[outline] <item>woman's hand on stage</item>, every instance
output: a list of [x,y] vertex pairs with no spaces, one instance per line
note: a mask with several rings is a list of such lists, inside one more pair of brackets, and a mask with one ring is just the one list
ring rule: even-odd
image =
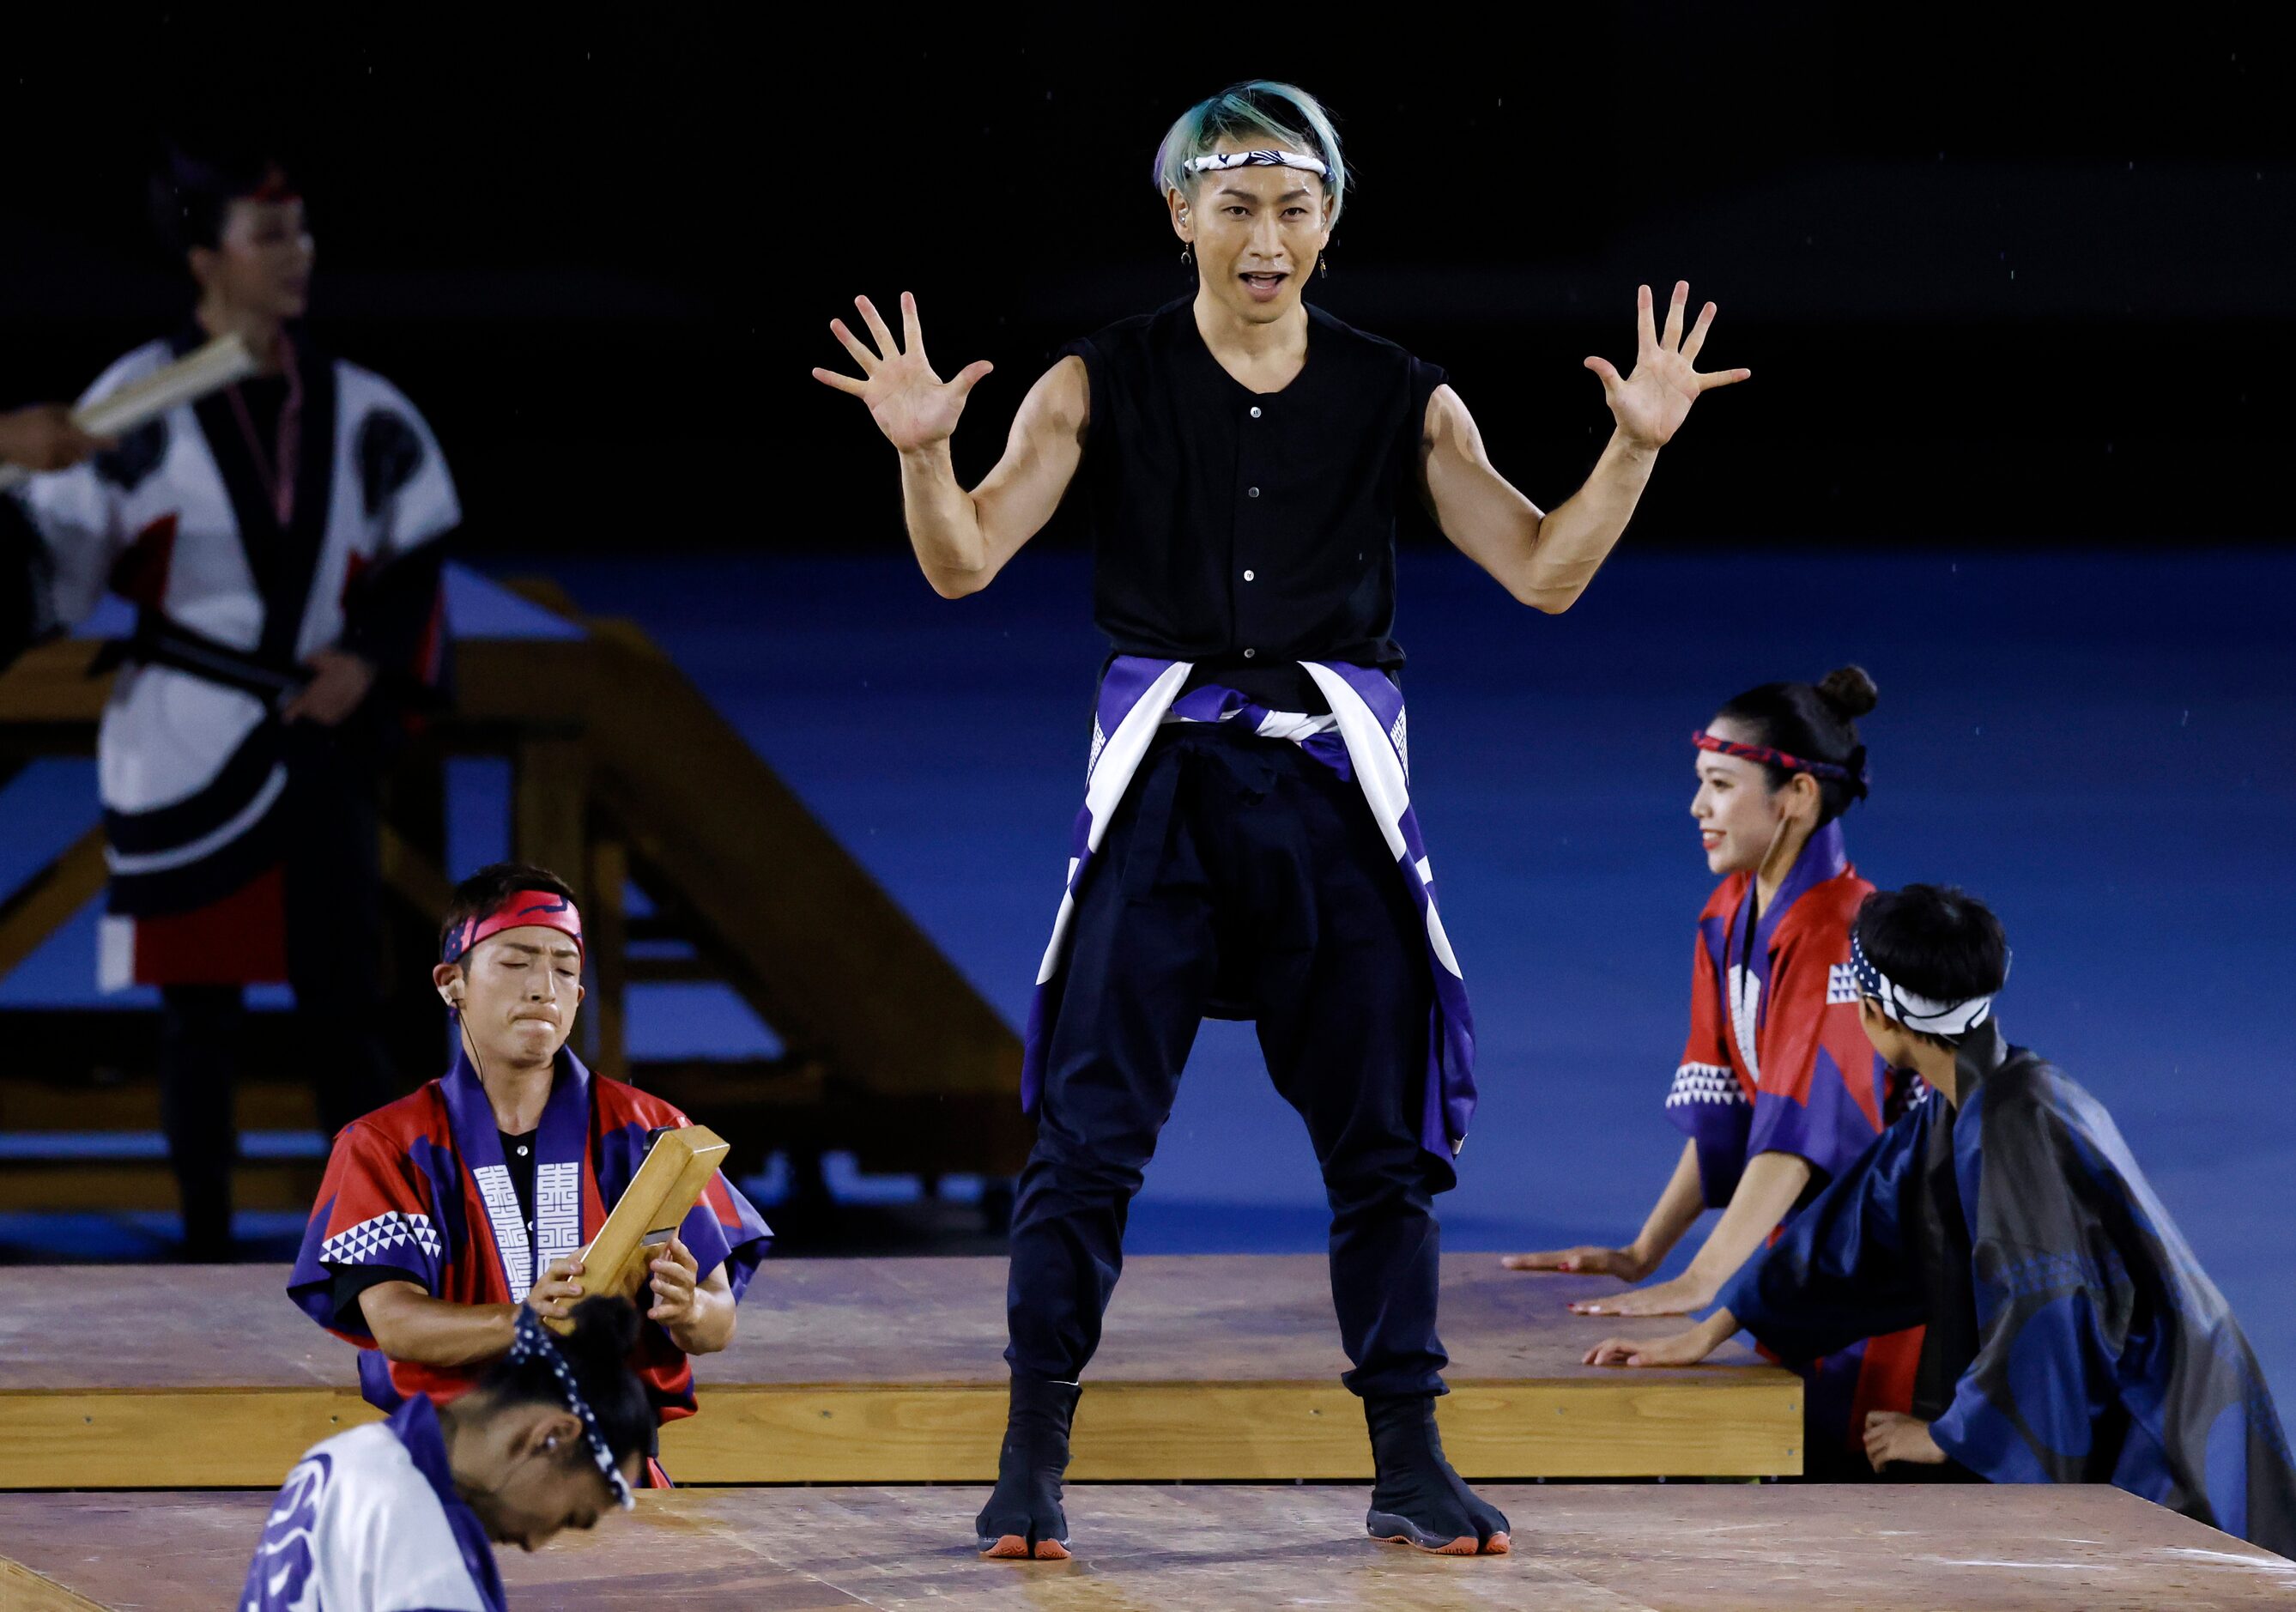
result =
[[1633,1247],[1620,1248],[1595,1246],[1581,1246],[1570,1248],[1504,1256],[1502,1262],[1505,1270],[1561,1272],[1614,1276],[1629,1282],[1640,1281],[1648,1276],[1657,1262]]
[[563,1319],[569,1317],[572,1306],[586,1292],[580,1279],[584,1267],[578,1256],[568,1255],[553,1262],[540,1279],[530,1288],[524,1302],[540,1319]]
[[1600,377],[1620,434],[1635,447],[1652,451],[1666,444],[1679,429],[1694,401],[1703,391],[1751,378],[1751,371],[1743,368],[1701,373],[1693,366],[1718,309],[1710,300],[1685,335],[1684,319],[1689,292],[1688,282],[1677,282],[1662,334],[1654,325],[1652,292],[1647,284],[1637,288],[1637,356],[1632,373],[1623,378],[1608,360],[1590,355],[1583,364]]
[[281,719],[287,723],[308,720],[330,728],[338,726],[354,712],[373,687],[377,673],[374,664],[362,656],[344,650],[330,648],[317,651],[305,662],[315,670],[313,679],[283,709]]
[[0,462],[37,473],[61,471],[115,445],[112,439],[94,436],[84,432],[73,422],[70,410],[61,404],[39,404],[0,413]]
[[1931,1424],[1901,1412],[1877,1410],[1866,1414],[1862,1440],[1871,1464],[1878,1474],[1890,1461],[1926,1465],[1942,1464],[1948,1458],[1931,1435]]
[[1638,1368],[1685,1367],[1700,1363],[1735,1331],[1735,1322],[1725,1310],[1693,1328],[1660,1339],[1609,1337],[1586,1353],[1581,1361],[1587,1365]]
[[869,328],[873,343],[858,339],[841,319],[832,319],[829,327],[863,372],[861,379],[819,366],[811,371],[816,381],[863,399],[885,437],[903,454],[931,448],[952,436],[971,390],[994,368],[988,360],[974,361],[945,382],[933,372],[925,354],[915,299],[906,292],[900,295],[905,339],[898,343],[867,297],[857,297],[856,305]]
[[1612,1297],[1574,1301],[1569,1307],[1578,1314],[1628,1317],[1644,1317],[1685,1313],[1710,1304],[1714,1295],[1685,1275],[1645,1288],[1637,1289]]

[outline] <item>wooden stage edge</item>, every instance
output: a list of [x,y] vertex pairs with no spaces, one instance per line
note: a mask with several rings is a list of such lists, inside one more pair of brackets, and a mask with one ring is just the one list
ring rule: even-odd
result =
[[[520,1608],[736,1608],[750,1612],[865,1607],[886,1612],[987,1612],[1020,1604],[1060,1612],[1258,1612],[1278,1606],[1381,1608],[1382,1612],[1474,1612],[1518,1608],[1612,1612],[1789,1612],[1806,1608],[2078,1612],[2284,1607],[2296,1593],[2296,1565],[2112,1488],[1934,1485],[1553,1485],[1488,1490],[1511,1519],[1518,1549],[1507,1558],[1435,1559],[1365,1539],[1363,1488],[1328,1486],[1109,1486],[1072,1491],[1068,1509],[1078,1558],[1068,1563],[982,1563],[969,1543],[977,1495],[948,1488],[697,1489],[642,1495],[637,1510],[528,1554],[501,1553],[510,1604]],[[271,1500],[267,1492],[0,1494],[0,1605],[14,1612],[184,1612],[234,1604]]]
[[[1446,1450],[1462,1474],[1479,1480],[1792,1476],[1800,1471],[1800,1383],[1718,1379],[1696,1384],[1527,1382],[1462,1384],[1439,1408]],[[350,1389],[192,1389],[0,1394],[0,1490],[246,1486],[275,1483],[314,1443],[380,1416]],[[732,1386],[704,1391],[705,1414],[664,1428],[661,1459],[682,1484],[917,1484],[993,1481],[1007,1405],[1004,1390],[965,1384]],[[1271,1383],[1092,1383],[1077,1412],[1075,1481],[1368,1481],[1371,1456],[1358,1402],[1338,1384]]]
[[[287,1303],[283,1268],[0,1268],[0,1489],[271,1487],[312,1443],[375,1416],[356,1393],[353,1348],[323,1332]],[[704,1484],[890,1484],[990,1482],[1006,1413],[1002,1261],[983,1258],[769,1262],[750,1287],[733,1349],[696,1361],[700,1414],[663,1429],[664,1464],[677,1481]],[[1324,1260],[1310,1255],[1140,1258],[1128,1265],[1077,1415],[1072,1476],[1081,1482],[1363,1480],[1371,1473],[1361,1405],[1345,1390]],[[1737,1351],[1728,1363],[1685,1370],[1627,1372],[1581,1366],[1585,1347],[1611,1330],[1661,1336],[1679,1321],[1624,1323],[1570,1316],[1567,1298],[1617,1288],[1608,1279],[1523,1277],[1498,1271],[1495,1256],[1454,1255],[1445,1262],[1442,1328],[1454,1361],[1439,1415],[1447,1449],[1462,1473],[1477,1480],[1793,1476],[1802,1471],[1800,1380]],[[75,1315],[145,1314],[152,1323],[108,1343],[101,1356],[76,1347]]]

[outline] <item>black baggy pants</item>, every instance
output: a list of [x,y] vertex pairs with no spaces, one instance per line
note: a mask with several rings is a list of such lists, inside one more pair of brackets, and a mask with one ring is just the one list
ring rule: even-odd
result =
[[1098,1345],[1103,1313],[1120,1273],[1126,1221],[1202,1016],[1252,1017],[1273,1082],[1305,1121],[1324,1175],[1332,1217],[1328,1252],[1334,1305],[1352,1369],[1342,1380],[1357,1394],[1439,1394],[1446,1359],[1436,1329],[1439,1239],[1431,1198],[1456,1180],[1449,1164],[1421,1147],[1420,1125],[1432,995],[1423,926],[1360,790],[1291,744],[1209,725],[1166,728],[1144,761],[1078,895],[1038,1113],[1038,1137],[1020,1180],[1011,1234],[1007,1361],[1019,1375],[1076,1380]]

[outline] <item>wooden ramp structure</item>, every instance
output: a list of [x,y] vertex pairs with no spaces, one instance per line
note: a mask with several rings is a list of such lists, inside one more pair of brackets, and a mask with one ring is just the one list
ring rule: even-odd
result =
[[[283,1266],[0,1268],[0,1489],[273,1485],[311,1443],[375,1415],[357,1395],[354,1350],[316,1328],[286,1300]],[[734,1346],[696,1361],[700,1414],[664,1428],[661,1459],[680,1484],[988,1484],[1005,1421],[1004,1262],[990,1257],[770,1261],[744,1298]],[[1360,1405],[1345,1389],[1324,1260],[1316,1256],[1149,1256],[1128,1262],[1076,1420],[1072,1474],[1079,1482],[1365,1480],[1371,1459]],[[1770,1477],[1802,1471],[1800,1380],[1737,1349],[1699,1369],[1627,1372],[1581,1365],[1583,1351],[1614,1330],[1666,1335],[1677,1320],[1625,1322],[1570,1314],[1567,1300],[1619,1289],[1612,1279],[1507,1273],[1491,1254],[1446,1259],[1441,1301],[1452,1392],[1439,1407],[1447,1451],[1474,1478]],[[83,1319],[89,1314],[147,1318],[88,1351]]]
[[[1054,1612],[1257,1612],[1284,1606],[1381,1608],[1382,1612],[1790,1612],[1817,1608],[1918,1612],[1947,1608],[2014,1612],[2154,1612],[2171,1608],[2282,1608],[2296,1598],[2296,1564],[2109,1487],[1552,1485],[1487,1490],[1514,1526],[1515,1555],[1438,1559],[1364,1539],[1362,1488],[1115,1486],[1071,1489],[1068,1509],[1078,1556],[1067,1563],[980,1562],[966,1546],[978,1495],[950,1488],[688,1489],[641,1494],[637,1510],[528,1554],[500,1553],[509,1602],[521,1609],[678,1608],[783,1612],[846,1607],[910,1612],[1001,1612],[1018,1604]],[[0,1607],[29,1612],[188,1612],[234,1605],[272,1497],[269,1492],[0,1494]]]
[[[603,1073],[636,1082],[707,1120],[734,1144],[736,1172],[759,1167],[767,1150],[850,1149],[864,1172],[1016,1174],[1029,1139],[1017,1101],[1021,1048],[1013,1030],[662,652],[630,622],[583,617],[559,591],[540,581],[519,585],[553,626],[540,634],[457,637],[454,710],[432,721],[390,785],[382,858],[394,903],[395,1047],[411,1087],[438,1072],[444,1025],[427,981],[436,922],[445,902],[443,761],[458,755],[504,758],[511,763],[512,854],[557,870],[583,892],[592,976],[578,1049]],[[85,1009],[0,1011],[11,1057],[0,1078],[0,1131],[151,1132],[158,1128],[156,1015]],[[74,638],[40,646],[0,676],[0,784],[41,756],[91,754],[109,679],[87,675],[98,642]],[[775,1032],[783,1049],[774,1058],[632,1060],[627,1044],[627,995],[633,984],[722,981]],[[175,1201],[163,1163],[127,1152],[119,1158],[0,1159],[0,1209],[167,1208]],[[8,973],[102,890],[102,845],[91,798],[88,830],[0,901],[0,975]],[[309,1093],[295,1080],[282,1015],[251,1015],[242,1131],[306,1131],[316,1123]],[[242,1208],[302,1208],[316,1188],[317,1160],[245,1160],[237,1182]],[[634,884],[652,910],[625,910]]]

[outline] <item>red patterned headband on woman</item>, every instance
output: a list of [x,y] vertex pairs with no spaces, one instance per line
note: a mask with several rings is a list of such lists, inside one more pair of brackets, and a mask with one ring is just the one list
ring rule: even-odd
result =
[[529,926],[547,927],[566,934],[585,952],[579,910],[570,899],[542,888],[514,891],[489,909],[463,921],[447,933],[443,943],[441,961],[454,964],[487,939],[507,930]]
[[1862,794],[1868,781],[1862,766],[1862,746],[1852,761],[1857,770],[1839,764],[1807,760],[1776,749],[1724,739],[1710,732],[1702,731],[1693,735],[1693,744],[1700,750],[1734,756],[1759,763],[1777,766],[1790,771],[1806,772],[1818,777],[1840,780],[1853,784]]

